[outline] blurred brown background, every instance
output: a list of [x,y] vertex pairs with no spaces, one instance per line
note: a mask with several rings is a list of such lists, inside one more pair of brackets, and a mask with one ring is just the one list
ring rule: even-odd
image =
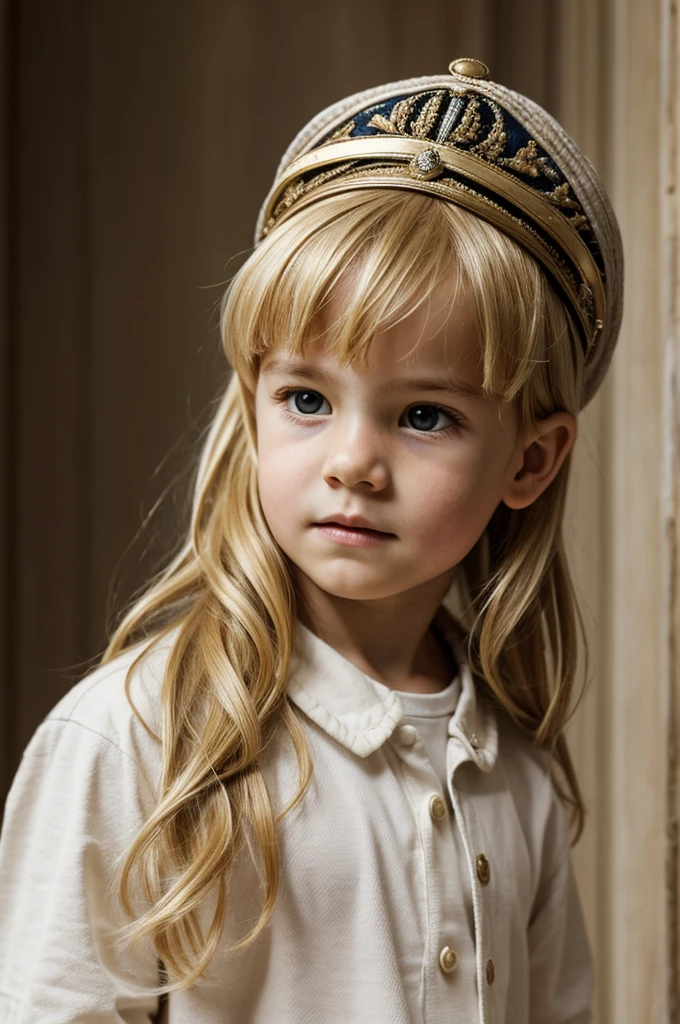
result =
[[[620,216],[627,256],[626,321],[610,378],[583,418],[569,518],[573,564],[592,642],[591,688],[571,727],[572,744],[591,818],[574,856],[598,967],[597,1024],[680,1022],[679,853],[679,621],[677,590],[679,437],[678,393],[677,14],[674,0],[426,0],[351,0],[279,4],[265,0],[0,0],[2,207],[0,226],[0,357],[3,414],[0,427],[0,686],[0,768],[5,791],[34,728],[105,644],[107,615],[118,610],[185,527],[189,463],[226,375],[217,332],[217,307],[224,285],[249,252],[256,215],[284,148],[306,120],[322,107],[354,91],[398,78],[445,71],[453,57],[476,56],[491,66],[492,77],[528,94],[561,119],[599,169]],[[172,496],[134,544],[143,517],[169,487]]]

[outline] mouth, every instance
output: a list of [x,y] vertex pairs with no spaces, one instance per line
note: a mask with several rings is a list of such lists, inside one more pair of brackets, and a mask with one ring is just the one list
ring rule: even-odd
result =
[[395,534],[380,528],[373,522],[361,516],[349,516],[342,514],[338,514],[314,523],[313,526],[333,526],[344,529],[361,532],[370,532],[387,536],[395,536]]
[[321,521],[312,523],[313,528],[329,540],[351,546],[366,547],[384,543],[397,537],[394,533],[378,529],[374,524],[362,517],[351,517],[339,515]]

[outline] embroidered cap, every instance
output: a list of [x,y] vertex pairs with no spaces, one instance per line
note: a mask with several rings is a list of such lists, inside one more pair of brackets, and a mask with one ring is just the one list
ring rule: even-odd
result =
[[620,235],[613,209],[595,170],[557,121],[530,99],[488,79],[488,69],[482,62],[468,58],[453,61],[447,75],[408,79],[355,94],[322,111],[298,134],[281,160],[273,186],[261,210],[256,231],[256,243],[295,212],[325,196],[353,189],[385,187],[422,191],[468,209],[508,234],[541,263],[567,304],[579,330],[585,361],[583,407],[591,398],[604,377],[615,345],[622,316],[623,257]]

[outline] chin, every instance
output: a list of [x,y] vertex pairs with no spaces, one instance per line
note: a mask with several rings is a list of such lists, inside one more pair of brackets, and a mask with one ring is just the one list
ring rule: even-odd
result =
[[334,577],[332,571],[321,576],[314,573],[306,572],[305,574],[317,588],[334,597],[341,599],[357,601],[369,601],[390,598],[402,592],[409,587],[404,587],[403,582],[380,580],[342,578]]

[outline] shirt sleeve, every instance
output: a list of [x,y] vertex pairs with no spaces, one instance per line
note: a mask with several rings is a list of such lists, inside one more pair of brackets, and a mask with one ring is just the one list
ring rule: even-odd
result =
[[571,862],[566,811],[550,783],[552,798],[545,834],[541,876],[529,923],[528,936],[530,971],[530,1024],[591,1024],[592,999],[594,978],[592,958],[584,917]]
[[158,964],[151,945],[140,944],[132,953],[118,951],[112,937],[115,927],[125,921],[116,911],[117,888],[111,884],[118,864],[145,819],[137,762],[114,741],[73,720],[51,718],[42,723],[27,747],[7,801],[0,845],[0,1024],[121,1024],[149,1024],[158,1008],[158,997],[147,991],[158,984]]

